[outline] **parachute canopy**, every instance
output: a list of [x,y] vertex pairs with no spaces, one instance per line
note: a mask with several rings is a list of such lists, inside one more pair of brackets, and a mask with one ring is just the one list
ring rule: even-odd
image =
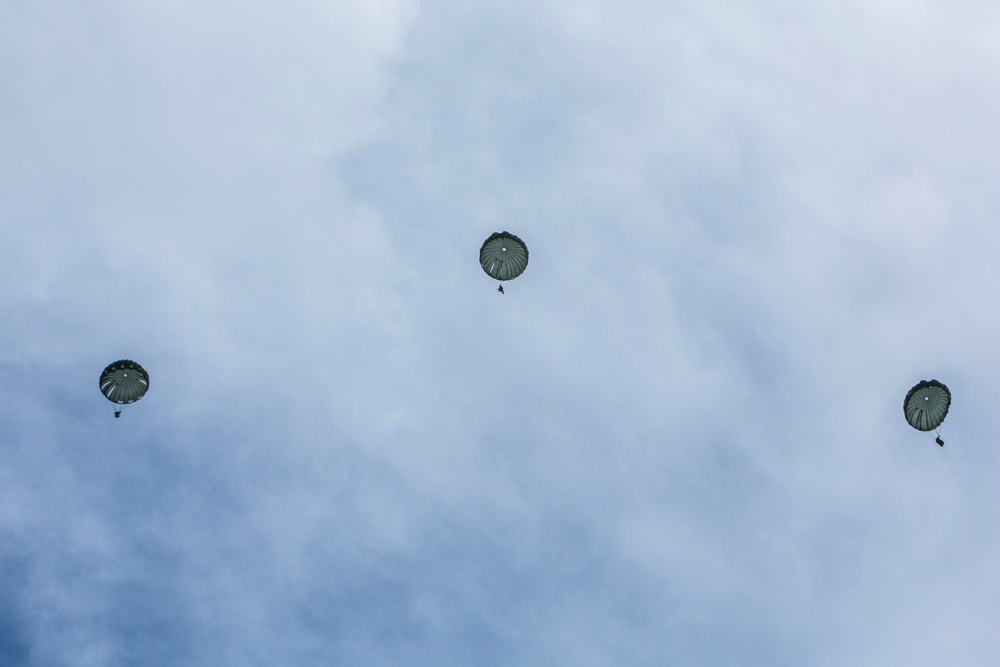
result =
[[511,280],[522,274],[528,263],[528,249],[522,240],[513,234],[504,231],[492,234],[483,244],[480,251],[480,262],[484,271],[493,278],[502,281]]
[[119,360],[107,366],[100,376],[99,384],[101,391],[109,401],[119,404],[130,404],[142,398],[148,390],[149,384],[149,374],[137,363],[130,360]]
[[944,420],[947,415],[951,401],[951,394],[949,390],[944,384],[932,379],[922,381],[910,389],[905,398],[903,406],[905,418],[913,428],[923,431],[930,431],[936,429]]

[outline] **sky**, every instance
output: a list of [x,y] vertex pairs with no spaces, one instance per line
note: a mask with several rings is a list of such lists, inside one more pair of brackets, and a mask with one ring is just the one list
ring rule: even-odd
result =
[[[477,3],[462,0],[79,2],[0,3],[0,667],[426,665],[540,666],[715,665],[993,665],[1000,648],[1000,412],[996,411],[1000,209],[1000,7],[980,0],[715,0],[544,0]],[[902,399],[912,384],[934,377],[953,392],[942,448],[903,420]],[[482,240],[505,229],[526,241],[531,261],[501,296],[476,261]],[[150,392],[116,418],[96,382],[104,366],[124,357],[150,372]]]

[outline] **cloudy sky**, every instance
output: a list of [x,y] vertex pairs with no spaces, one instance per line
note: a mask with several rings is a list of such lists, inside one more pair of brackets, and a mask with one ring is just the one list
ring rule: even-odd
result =
[[[1000,7],[984,0],[717,0],[528,0],[204,1],[39,0],[0,3],[0,666],[266,666],[993,665],[1000,650],[1000,434],[997,288],[1000,284]],[[954,392],[942,447],[904,422],[900,403],[910,385],[936,377]],[[528,270],[500,295],[477,263],[481,241],[500,229],[520,235],[531,251]],[[139,361],[151,374],[151,391],[117,421],[96,383],[102,368],[121,357]]]

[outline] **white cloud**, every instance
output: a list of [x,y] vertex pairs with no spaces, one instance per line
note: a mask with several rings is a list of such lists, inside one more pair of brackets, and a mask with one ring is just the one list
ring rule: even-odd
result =
[[[982,4],[891,3],[726,5],[557,3],[484,8],[448,2],[349,5],[185,3],[155,8],[104,3],[88,9],[52,2],[0,10],[0,260],[0,377],[7,458],[0,468],[4,559],[29,571],[0,618],[23,618],[8,653],[29,642],[35,664],[96,663],[633,664],[881,664],[887,662],[986,664],[996,644],[984,631],[997,609],[979,593],[992,581],[996,423],[991,392],[997,199],[988,176],[996,171],[994,10]],[[908,386],[935,376],[956,393],[942,448],[903,424],[900,404]],[[532,252],[528,271],[500,296],[474,262],[479,243],[500,228],[522,236]],[[151,393],[116,422],[94,386],[102,365],[124,354],[151,371]]]

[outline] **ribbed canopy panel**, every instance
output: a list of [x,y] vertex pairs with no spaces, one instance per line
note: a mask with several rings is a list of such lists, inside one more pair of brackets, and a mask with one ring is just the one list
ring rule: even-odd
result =
[[505,231],[492,234],[482,245],[480,253],[480,262],[483,269],[492,278],[502,281],[514,279],[523,273],[528,263],[528,251],[526,245],[516,236]]
[[935,380],[925,381],[919,383],[909,390],[905,398],[903,407],[906,420],[913,427],[922,431],[930,431],[935,429],[944,421],[950,407],[951,397],[949,389],[943,384]]
[[127,404],[135,402],[144,396],[149,386],[149,377],[147,372],[136,362],[129,360],[119,360],[107,366],[100,377],[99,385],[102,392],[108,400],[118,404]]

